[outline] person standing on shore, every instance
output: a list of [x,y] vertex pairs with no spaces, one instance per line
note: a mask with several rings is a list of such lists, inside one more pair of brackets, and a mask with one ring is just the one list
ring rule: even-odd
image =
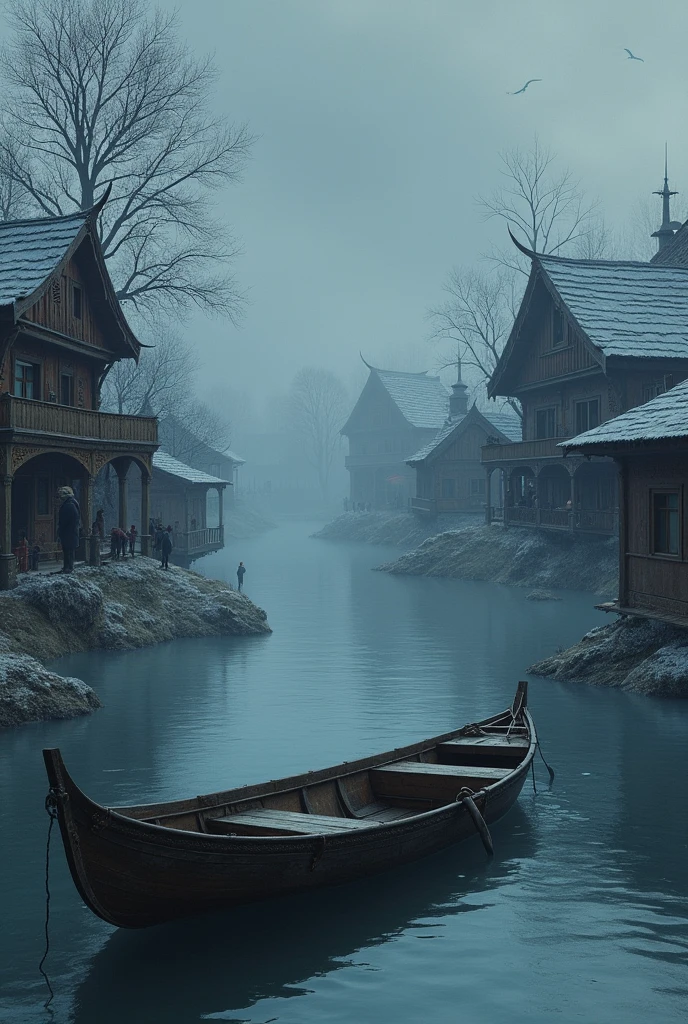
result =
[[132,524],[128,535],[129,545],[129,552],[132,558],[135,556],[135,549],[137,534],[136,526]]
[[161,543],[161,568],[168,569],[169,567],[169,556],[172,550],[172,527],[169,525],[163,533]]
[[238,591],[241,592],[245,573],[246,571],[243,561],[240,561],[237,569]]
[[58,496],[61,502],[58,517],[58,536],[63,552],[63,567],[59,572],[67,574],[73,573],[75,553],[79,543],[79,530],[81,518],[80,508],[75,498],[72,488],[68,486],[58,488]]

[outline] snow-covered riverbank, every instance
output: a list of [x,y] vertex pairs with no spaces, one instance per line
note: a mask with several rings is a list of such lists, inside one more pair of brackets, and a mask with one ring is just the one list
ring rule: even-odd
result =
[[530,673],[563,681],[583,682],[595,685],[611,686],[632,692],[667,697],[688,697],[688,630],[659,622],[627,616],[590,631],[575,645],[533,665],[528,669]]
[[481,521],[475,515],[461,514],[444,516],[440,519],[427,517],[422,517],[408,513],[371,511],[366,513],[354,512],[344,513],[325,525],[322,529],[313,535],[317,539],[364,542],[379,545],[395,545],[401,547],[417,546],[428,537],[436,535],[439,531],[454,530]]
[[31,574],[20,578],[18,588],[0,595],[0,726],[87,713],[101,704],[94,691],[79,680],[63,679],[43,667],[42,663],[69,653],[90,650],[134,649],[181,637],[260,634],[270,632],[265,612],[224,583],[173,566],[165,573],[155,560],[140,557],[133,560],[79,569],[72,575]]
[[470,525],[461,529],[442,533],[427,539],[415,549],[378,567],[382,571],[398,574],[433,576],[496,582],[515,586],[587,590],[605,597],[616,597],[618,589],[618,567],[617,540],[582,537],[537,530]]

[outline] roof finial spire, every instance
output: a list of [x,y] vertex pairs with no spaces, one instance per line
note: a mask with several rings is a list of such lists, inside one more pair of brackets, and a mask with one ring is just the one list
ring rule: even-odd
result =
[[458,418],[463,416],[467,413],[468,405],[467,393],[468,389],[462,380],[461,365],[461,351],[459,346],[457,346],[457,379],[456,383],[452,385],[452,392],[449,402],[449,413],[450,419]]
[[663,202],[662,207],[662,223],[659,229],[650,236],[658,239],[658,250],[661,250],[673,237],[675,230],[680,227],[680,223],[671,220],[670,211],[670,198],[679,193],[669,189],[668,180],[668,145],[665,141],[665,172],[663,189],[652,193],[662,197]]

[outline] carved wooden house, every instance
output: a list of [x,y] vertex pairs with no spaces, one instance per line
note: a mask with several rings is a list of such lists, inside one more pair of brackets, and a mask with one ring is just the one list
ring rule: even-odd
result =
[[481,456],[489,478],[496,469],[503,475],[505,499],[503,507],[488,506],[488,519],[502,519],[506,523],[611,534],[616,528],[618,495],[617,468],[612,460],[604,458],[561,457],[560,439],[579,434],[649,400],[688,377],[688,268],[655,263],[575,260],[523,251],[532,262],[529,280],[514,326],[488,387],[489,396],[509,396],[520,400],[523,412],[523,440],[518,443],[488,445]]
[[[57,486],[72,485],[81,506],[84,537],[89,533],[93,519],[93,482],[104,466],[113,465],[119,484],[119,526],[127,526],[127,472],[134,465],[140,474],[144,523],[148,521],[151,458],[157,446],[157,420],[149,417],[124,416],[98,412],[100,387],[110,367],[121,358],[139,359],[140,346],[120,308],[104,260],[96,228],[100,207],[68,216],[0,223],[0,534],[0,590],[14,585],[16,568],[15,548],[23,536],[48,551],[56,547]],[[149,541],[142,530],[144,552]]]
[[434,515],[451,512],[484,510],[488,501],[485,473],[481,461],[481,448],[487,444],[508,444],[521,437],[521,422],[515,412],[507,408],[500,411],[496,409],[484,414],[474,405],[469,409],[465,385],[460,379],[453,385],[448,416],[444,424],[430,441],[407,462],[416,472],[416,494],[411,503],[412,510],[417,513]]
[[420,373],[381,370],[366,364],[370,371],[368,379],[341,433],[349,439],[349,453],[345,463],[350,475],[350,497],[353,503],[371,504],[375,508],[395,507],[406,508],[415,491],[415,472],[406,461],[432,439],[447,417],[449,406],[449,394],[439,378]]
[[619,540],[620,574],[618,601],[602,607],[628,614],[646,616],[688,626],[688,380],[666,393],[586,433],[561,443],[564,452],[588,457],[609,456],[619,466],[621,484]]

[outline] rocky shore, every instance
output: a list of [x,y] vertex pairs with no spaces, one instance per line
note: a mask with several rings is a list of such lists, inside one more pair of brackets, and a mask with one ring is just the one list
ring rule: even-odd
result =
[[313,535],[317,539],[366,542],[376,545],[389,545],[403,547],[411,547],[419,544],[427,538],[436,535],[439,531],[454,530],[474,523],[480,518],[470,514],[462,514],[443,516],[440,520],[427,517],[423,518],[414,514],[371,511],[366,513],[352,512],[344,513],[325,525],[322,529]]
[[157,561],[141,557],[123,562],[108,563],[99,568],[81,567],[72,575],[31,574],[21,577],[17,589],[0,594],[0,727],[43,719],[69,717],[90,712],[101,705],[93,690],[80,680],[61,677],[41,664],[66,654],[90,650],[133,649],[181,637],[263,634],[271,631],[264,611],[226,584],[177,567],[162,572]]
[[629,616],[624,616],[608,624],[593,629],[573,646],[533,665],[528,669],[530,673],[563,681],[583,682],[595,685],[616,687],[629,692],[666,697],[688,697],[688,631],[668,624]]
[[475,524],[427,538],[420,546],[392,561],[379,566],[378,570],[398,574],[422,575],[494,582],[527,588],[587,590],[606,598],[615,598],[618,591],[618,541],[614,538],[581,537],[569,534]]

